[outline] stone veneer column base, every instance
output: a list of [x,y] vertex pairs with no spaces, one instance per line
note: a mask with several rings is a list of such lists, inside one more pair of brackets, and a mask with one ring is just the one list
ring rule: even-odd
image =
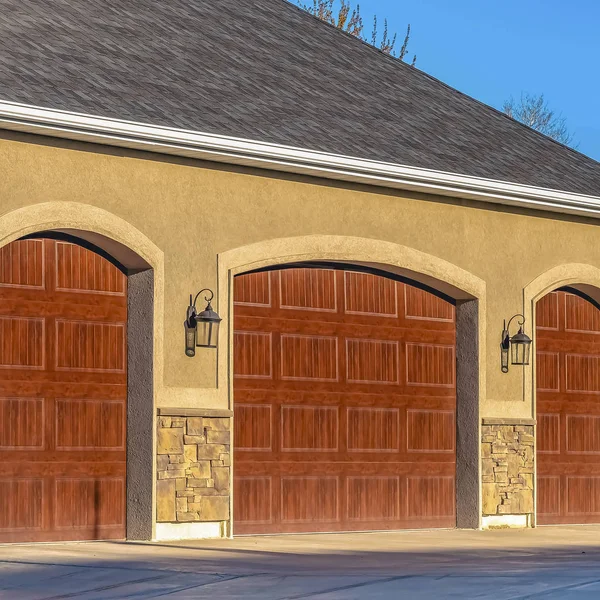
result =
[[535,421],[531,419],[483,419],[482,432],[482,528],[529,527],[533,525],[534,509],[534,462],[535,458],[534,443],[534,429]]
[[230,433],[231,411],[187,409],[159,409],[157,428],[156,539],[167,540],[199,539],[210,537],[227,537],[230,527],[230,492],[231,468]]

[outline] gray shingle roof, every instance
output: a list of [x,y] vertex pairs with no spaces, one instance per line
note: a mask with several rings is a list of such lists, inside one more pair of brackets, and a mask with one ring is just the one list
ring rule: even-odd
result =
[[321,22],[282,0],[0,0],[0,99],[72,111],[271,142],[360,157],[600,196],[600,163],[540,135],[412,67],[395,60]]

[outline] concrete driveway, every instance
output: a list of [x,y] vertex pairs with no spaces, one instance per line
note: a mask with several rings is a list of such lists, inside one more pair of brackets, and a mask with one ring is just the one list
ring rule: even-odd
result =
[[318,600],[468,598],[503,600],[514,599],[600,599],[600,526],[580,526],[517,531],[439,531],[258,537],[179,543],[86,543],[0,546],[0,598],[8,600],[54,600],[72,598],[89,600],[166,598],[173,599],[215,598],[219,599],[274,600],[314,598]]

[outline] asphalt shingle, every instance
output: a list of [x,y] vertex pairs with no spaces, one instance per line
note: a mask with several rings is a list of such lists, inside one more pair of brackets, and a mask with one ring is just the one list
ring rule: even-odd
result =
[[0,0],[0,99],[46,107],[290,145],[341,154],[600,196],[600,163],[524,127],[491,108],[325,24],[283,0],[55,0]]

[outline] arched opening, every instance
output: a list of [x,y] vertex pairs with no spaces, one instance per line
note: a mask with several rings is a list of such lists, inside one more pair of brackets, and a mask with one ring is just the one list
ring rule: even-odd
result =
[[478,308],[476,299],[456,299],[436,289],[433,277],[420,282],[406,276],[406,270],[376,267],[368,263],[312,261],[273,265],[236,275],[233,285],[233,325],[234,493],[233,534],[396,529],[426,527],[479,527],[479,431]]
[[153,314],[153,271],[149,264],[123,245],[102,235],[78,230],[53,230],[31,233],[0,248],[0,470],[0,542],[152,538],[153,406],[153,339],[146,317]]
[[537,524],[576,524],[600,522],[600,306],[597,301],[599,289],[592,286],[572,284],[550,292],[539,299],[536,306],[536,408],[537,432]]

